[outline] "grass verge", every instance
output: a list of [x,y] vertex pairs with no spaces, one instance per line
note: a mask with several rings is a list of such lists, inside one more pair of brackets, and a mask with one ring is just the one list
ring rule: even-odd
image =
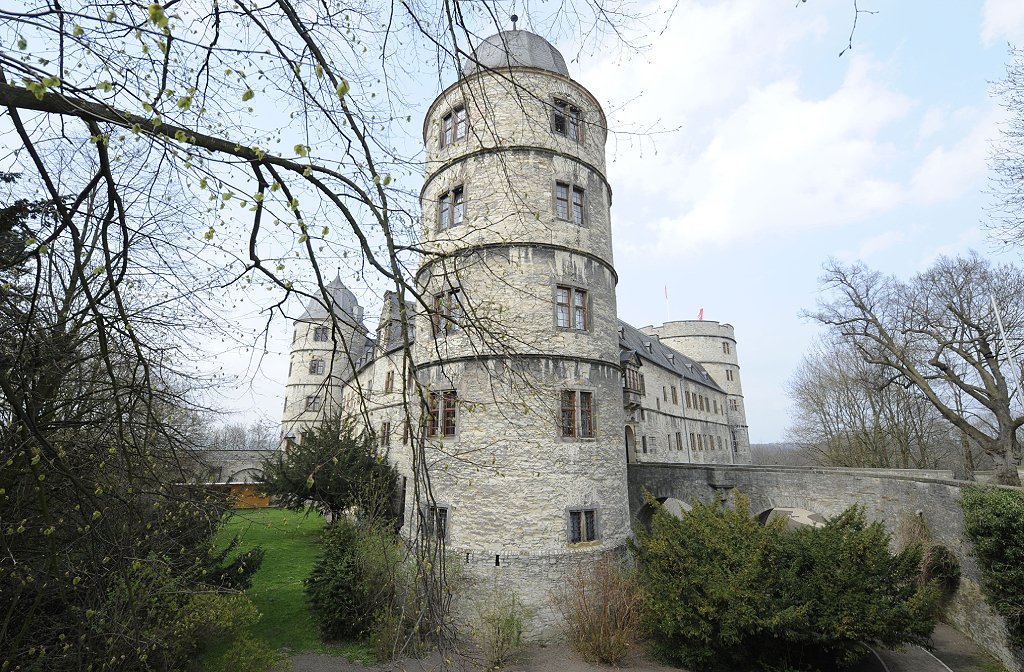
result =
[[323,518],[315,512],[308,514],[274,508],[233,510],[218,534],[217,545],[225,545],[237,534],[239,538],[238,552],[261,545],[266,551],[262,566],[256,573],[248,594],[263,616],[248,630],[251,635],[277,649],[287,649],[289,653],[312,652],[342,655],[351,660],[368,663],[375,662],[369,645],[357,642],[337,645],[326,645],[319,640],[318,628],[309,611],[304,592],[303,580],[308,576],[317,554],[319,535],[325,524]]

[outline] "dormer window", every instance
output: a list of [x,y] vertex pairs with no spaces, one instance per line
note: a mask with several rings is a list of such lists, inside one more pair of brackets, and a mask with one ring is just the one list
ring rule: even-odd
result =
[[555,100],[553,107],[552,125],[552,129],[555,133],[566,136],[570,139],[577,141],[581,140],[581,112],[578,108],[563,100]]
[[458,140],[466,137],[467,131],[467,123],[466,110],[464,106],[458,106],[442,118],[442,126],[440,144],[442,148],[449,145]]

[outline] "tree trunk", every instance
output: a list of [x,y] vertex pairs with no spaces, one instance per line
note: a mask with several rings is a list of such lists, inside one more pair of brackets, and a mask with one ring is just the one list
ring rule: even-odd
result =
[[1002,485],[1016,486],[1020,487],[1022,483],[1019,474],[1015,458],[1014,444],[1013,437],[1009,436],[1003,441],[1004,447],[999,453],[993,455],[995,462],[995,483]]

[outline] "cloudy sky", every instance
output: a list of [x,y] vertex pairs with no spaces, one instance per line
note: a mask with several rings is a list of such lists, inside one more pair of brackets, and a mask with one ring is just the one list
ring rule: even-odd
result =
[[[609,178],[614,190],[613,217],[620,317],[637,326],[704,316],[735,325],[752,442],[784,440],[790,411],[785,384],[818,330],[799,315],[816,304],[821,266],[830,256],[906,276],[924,269],[938,256],[974,249],[993,256],[995,247],[984,228],[987,142],[997,134],[1001,111],[989,88],[1004,75],[1009,42],[1024,44],[1024,3],[1019,0],[860,0],[860,8],[878,13],[860,15],[851,51],[839,56],[849,39],[853,20],[853,0],[666,0],[638,6],[649,30],[633,32],[640,52],[554,35],[525,19],[526,27],[549,37],[568,59],[570,72],[602,101],[613,131],[608,142]],[[284,389],[289,329],[279,323],[264,358],[248,360],[254,375],[227,405],[250,410],[256,405],[268,420],[278,421]],[[436,91],[424,91],[422,104],[412,103],[414,137],[422,115]],[[1002,258],[1018,261],[1024,249]]]
[[[695,319],[703,306],[705,318],[735,325],[752,442],[783,440],[790,413],[785,384],[818,329],[798,315],[816,304],[822,263],[831,256],[909,277],[939,256],[973,249],[994,255],[985,227],[988,140],[996,136],[1001,110],[990,94],[991,83],[1004,77],[1009,42],[1024,44],[1024,1],[1008,0],[982,2],[861,0],[860,7],[878,13],[860,15],[851,51],[839,57],[852,28],[852,1],[685,0],[654,5],[653,16],[675,9],[666,31],[653,37],[649,50],[631,57],[597,58],[584,53],[569,67],[604,103],[617,133],[609,142],[609,177],[614,189],[613,219],[620,317],[638,326],[674,319]],[[653,127],[666,133],[643,134]],[[1019,250],[1004,259],[1019,260]]]

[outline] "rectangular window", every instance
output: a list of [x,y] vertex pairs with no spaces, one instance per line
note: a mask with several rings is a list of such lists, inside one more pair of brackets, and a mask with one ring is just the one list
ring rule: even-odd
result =
[[565,286],[557,286],[555,299],[556,307],[556,327],[582,331],[587,330],[589,326],[588,311],[588,296],[586,290]]
[[427,512],[426,520],[427,530],[428,537],[447,539],[447,527],[448,507],[429,506]]
[[578,225],[584,225],[584,191],[582,188],[574,186],[572,190],[573,200],[573,222]]
[[573,544],[594,541],[598,538],[597,529],[597,519],[596,510],[592,509],[582,509],[569,511],[569,529],[568,531],[569,543]]
[[729,382],[734,380],[734,374],[733,370],[727,368],[726,373],[726,378]]
[[648,452],[647,443],[647,439],[646,435],[641,436],[642,444],[642,453],[645,454]]
[[441,195],[439,202],[438,229],[443,230],[455,226],[462,225],[464,217],[464,188],[460,185]]
[[695,433],[690,433],[689,435],[690,441],[690,445],[691,449],[696,449],[696,438]]
[[717,448],[722,451],[723,446],[722,442],[722,438],[723,437],[719,436],[714,437],[716,438]]
[[394,385],[394,381],[395,373],[393,370],[389,370],[386,374],[384,386],[384,392],[389,393],[393,391]]
[[442,125],[440,143],[441,147],[445,147],[455,141],[464,138],[467,133],[467,120],[465,107],[459,106],[454,108],[442,118]]
[[454,289],[434,295],[434,301],[432,319],[433,329],[435,335],[457,331],[464,316],[460,288],[452,288]]
[[409,441],[411,437],[411,427],[410,422],[407,417],[403,424],[403,432],[402,441],[403,445],[408,445]]
[[585,221],[585,192],[583,188],[563,182],[556,182],[555,193],[555,206],[557,218],[570,221],[578,225],[583,225]]
[[560,433],[562,437],[594,438],[594,420],[593,393],[589,391],[563,390],[560,397],[559,419]]
[[724,354],[730,354],[731,352],[731,347],[729,342],[725,341],[723,341],[722,345]]
[[430,392],[428,399],[427,428],[427,436],[432,437],[442,436],[447,437],[456,435],[457,407],[457,393],[453,390],[437,392]]
[[682,451],[684,447],[683,446],[682,433],[677,431],[675,435],[676,439],[676,444],[677,450]]
[[566,183],[558,182],[556,185],[556,216],[560,219],[569,220],[569,198],[570,186]]
[[593,393],[588,391],[579,391],[580,411],[580,438],[594,438],[593,413]]
[[329,327],[323,326],[319,326],[314,328],[314,335],[313,340],[317,342],[325,342],[329,340]]
[[675,405],[678,405],[678,396],[677,389],[675,385],[674,384],[671,388],[672,403]]
[[738,411],[739,409],[738,401],[735,399],[730,399],[729,402],[730,409],[733,411]]
[[567,101],[555,100],[553,107],[552,127],[554,132],[565,136],[573,140],[579,141],[581,138],[581,114],[579,108],[571,105]]
[[641,380],[642,376],[638,367],[632,364],[628,364],[625,369],[624,388],[630,391],[641,393],[642,385]]
[[325,360],[317,358],[315,358],[310,361],[309,369],[309,373],[316,375],[321,375],[325,373]]
[[713,399],[713,412],[717,415],[719,411],[718,406],[717,399]]
[[306,397],[306,403],[305,407],[307,411],[316,411],[320,410],[321,405],[319,397],[316,395],[312,395]]
[[667,387],[663,385],[663,398],[667,403],[668,399],[668,394]]
[[686,390],[685,393],[686,408],[691,408],[693,407],[692,403],[691,394],[689,390]]
[[561,408],[560,412],[561,424],[561,435],[564,437],[574,437],[576,434],[576,391],[566,390],[561,393]]
[[391,426],[390,422],[383,422],[381,428],[381,446],[390,446],[391,432]]

